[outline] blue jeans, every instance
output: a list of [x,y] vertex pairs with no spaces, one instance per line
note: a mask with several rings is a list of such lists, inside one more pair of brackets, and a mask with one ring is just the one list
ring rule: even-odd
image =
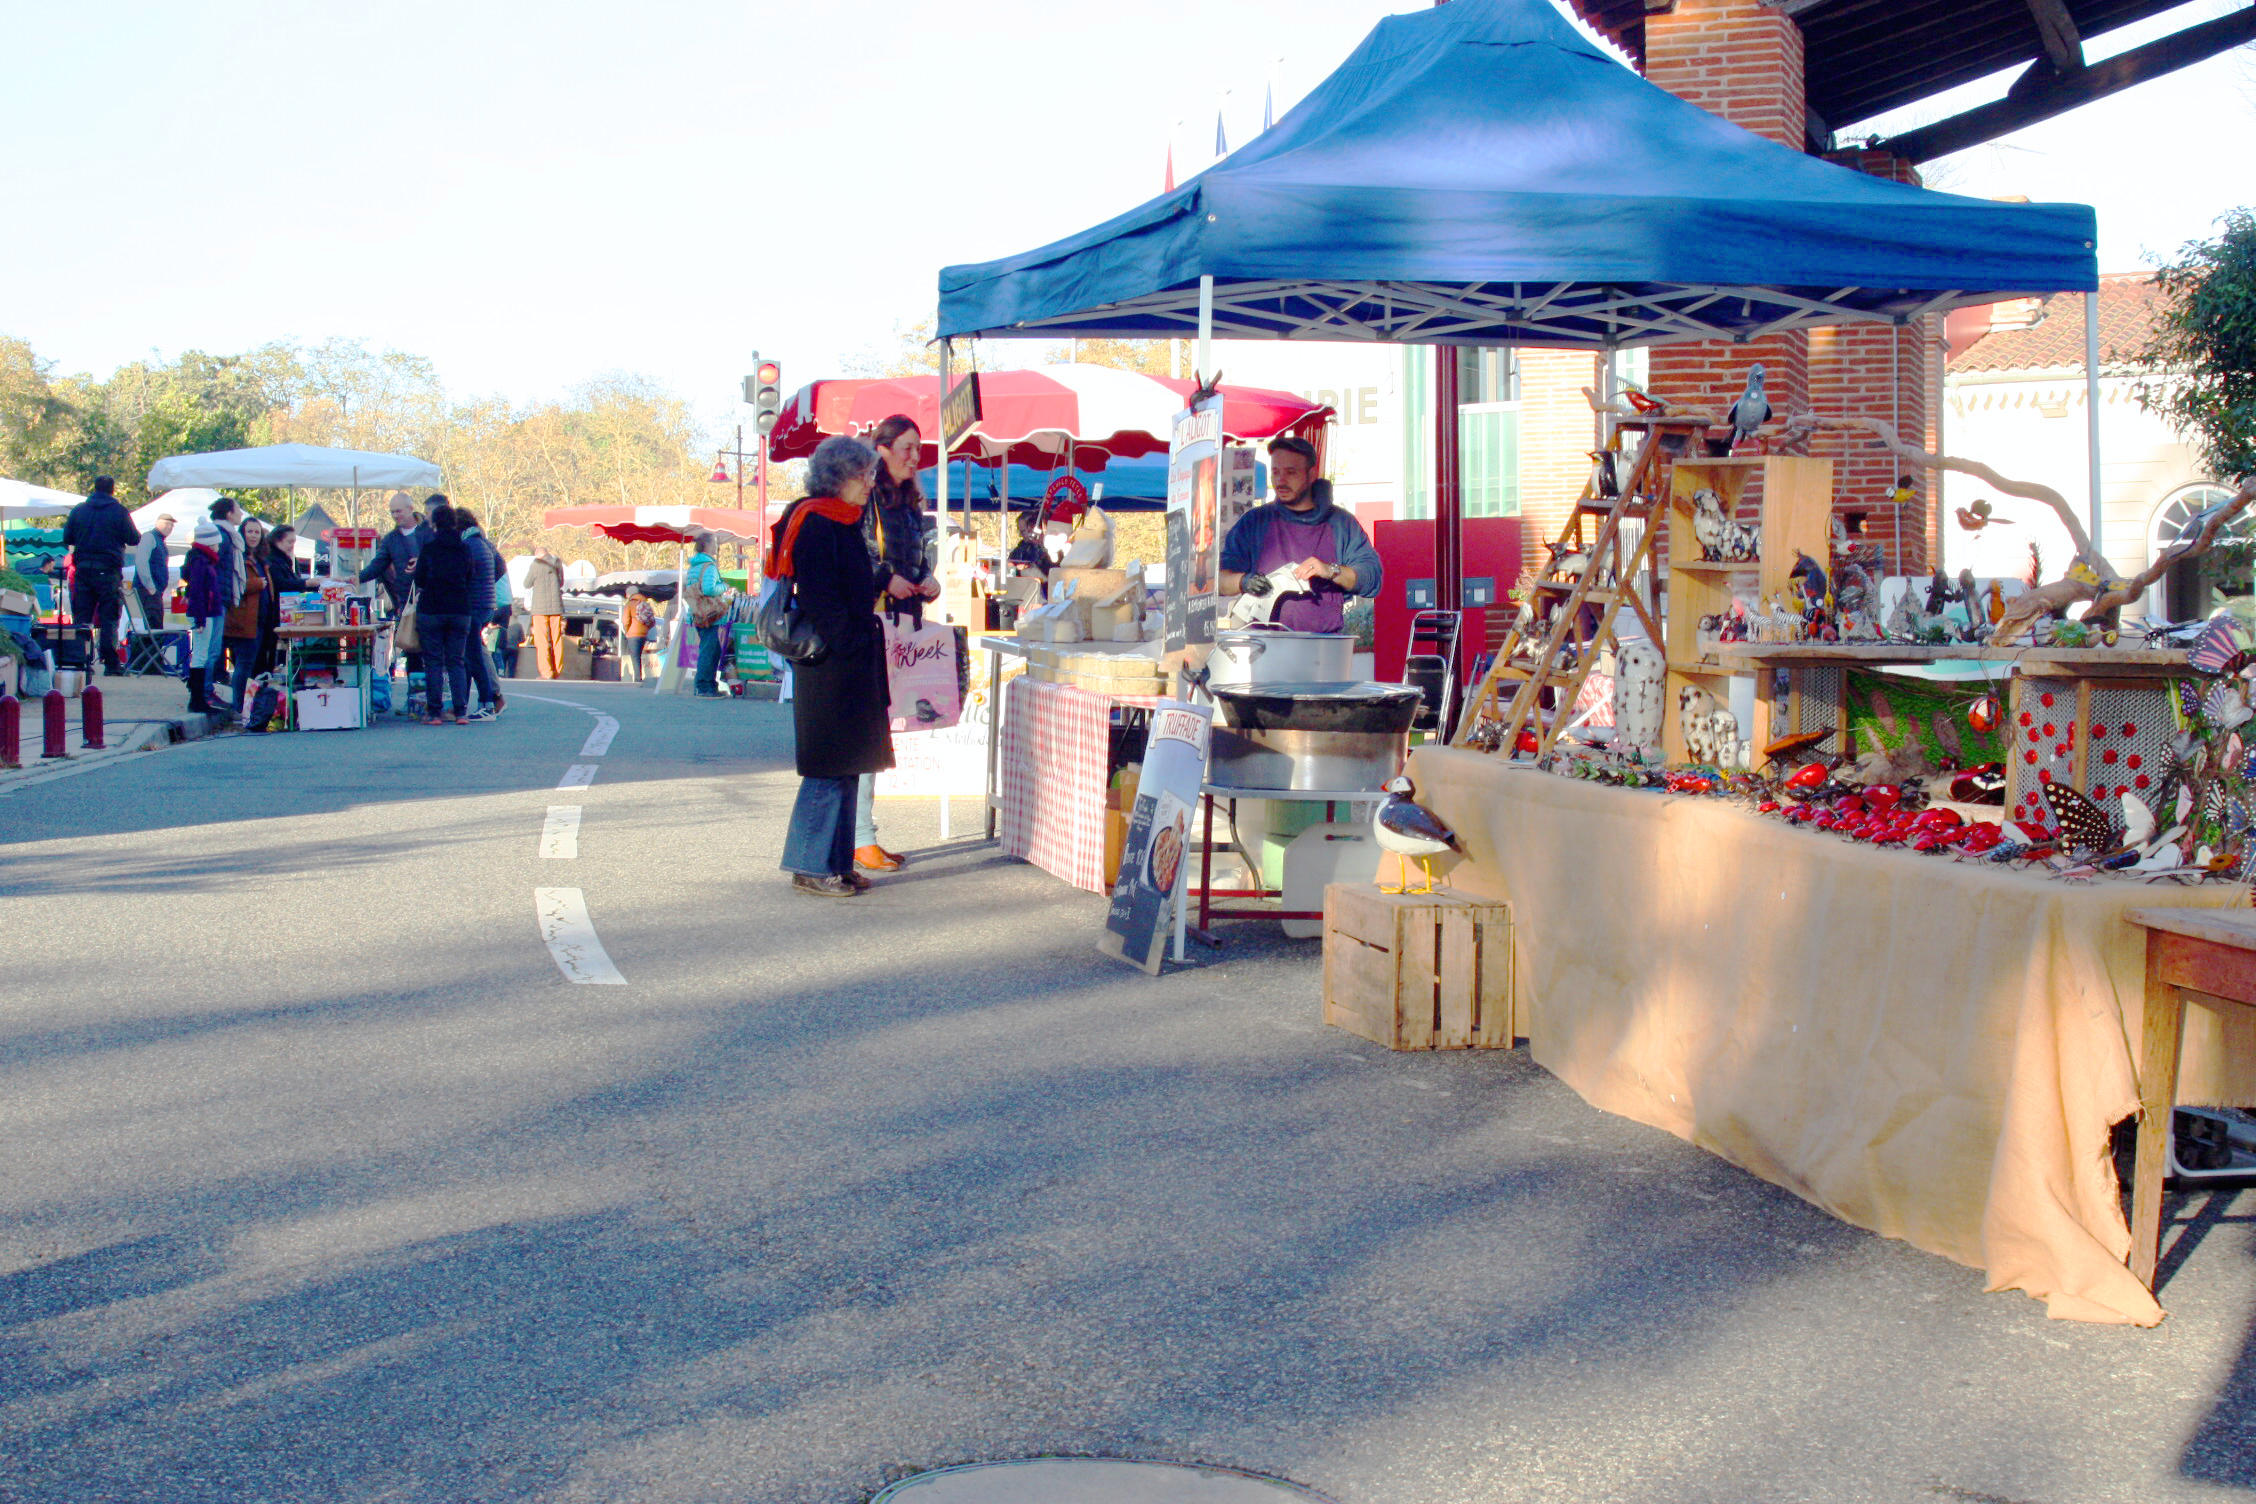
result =
[[239,718],[247,707],[245,696],[247,686],[259,657],[257,639],[228,637],[223,640],[227,655],[231,658],[233,667],[230,688],[233,710]]
[[855,829],[855,847],[877,845],[877,828],[874,815],[875,782],[876,774],[861,774],[859,781]]
[[859,779],[854,776],[837,777],[803,777],[790,820],[781,866],[784,870],[811,876],[849,876],[853,869],[853,838]]
[[696,628],[698,639],[698,657],[695,681],[695,692],[702,694],[718,694],[718,676],[721,658],[720,623]]
[[426,614],[419,611],[416,623],[425,662],[427,715],[441,715],[447,692],[451,690],[454,716],[465,716],[468,712],[469,673],[465,657],[471,618],[466,614]]
[[484,705],[489,709],[499,702],[500,696],[492,659],[485,649],[477,620],[471,617],[465,640],[465,657],[469,680],[475,687]]

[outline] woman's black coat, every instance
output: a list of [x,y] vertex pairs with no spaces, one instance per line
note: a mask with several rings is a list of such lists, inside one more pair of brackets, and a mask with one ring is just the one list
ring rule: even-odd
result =
[[793,550],[798,607],[817,629],[828,650],[819,662],[792,666],[797,772],[803,777],[847,777],[880,771],[894,766],[889,724],[889,697],[880,624],[873,607],[877,587],[871,561],[860,530],[810,512],[802,523]]

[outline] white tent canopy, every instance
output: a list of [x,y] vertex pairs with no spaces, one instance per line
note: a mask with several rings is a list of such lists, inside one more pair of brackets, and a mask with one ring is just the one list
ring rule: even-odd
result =
[[168,542],[171,552],[185,552],[190,545],[195,523],[201,517],[208,516],[210,505],[221,493],[209,487],[192,487],[168,491],[132,511],[131,515],[137,529],[145,533],[152,529],[158,516],[171,515],[178,525]]
[[84,499],[82,495],[33,484],[0,478],[0,518],[18,519],[57,516],[65,514]]
[[437,487],[441,476],[439,466],[412,456],[289,444],[169,457],[151,467],[149,489],[195,486],[253,488],[318,487],[343,489]]

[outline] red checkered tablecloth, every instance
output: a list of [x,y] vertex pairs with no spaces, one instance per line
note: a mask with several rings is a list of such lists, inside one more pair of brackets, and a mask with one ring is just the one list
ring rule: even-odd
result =
[[1119,705],[1150,707],[1150,699],[1110,697],[1063,685],[1038,682],[1023,676],[1010,681],[1005,691],[1005,716],[998,745],[998,837],[1003,855],[1021,858],[1087,892],[1104,893],[1105,798],[1109,764],[1112,710]]

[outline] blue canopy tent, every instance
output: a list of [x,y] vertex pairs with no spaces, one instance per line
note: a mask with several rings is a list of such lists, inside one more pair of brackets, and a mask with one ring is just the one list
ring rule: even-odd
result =
[[[1222,337],[1610,349],[1763,335],[1852,320],[1900,324],[1924,314],[2038,293],[2097,289],[2094,215],[2083,205],[1997,203],[1932,192],[1846,169],[1755,136],[1647,82],[1587,41],[1543,0],[1455,0],[1381,21],[1354,53],[1270,130],[1183,186],[1099,226],[1029,253],[941,271],[937,329],[946,341],[964,337],[1185,336]],[[1437,507],[1446,562],[1453,550],[1455,422],[1437,424]],[[1439,362],[1440,411],[1454,417],[1455,362]]]

